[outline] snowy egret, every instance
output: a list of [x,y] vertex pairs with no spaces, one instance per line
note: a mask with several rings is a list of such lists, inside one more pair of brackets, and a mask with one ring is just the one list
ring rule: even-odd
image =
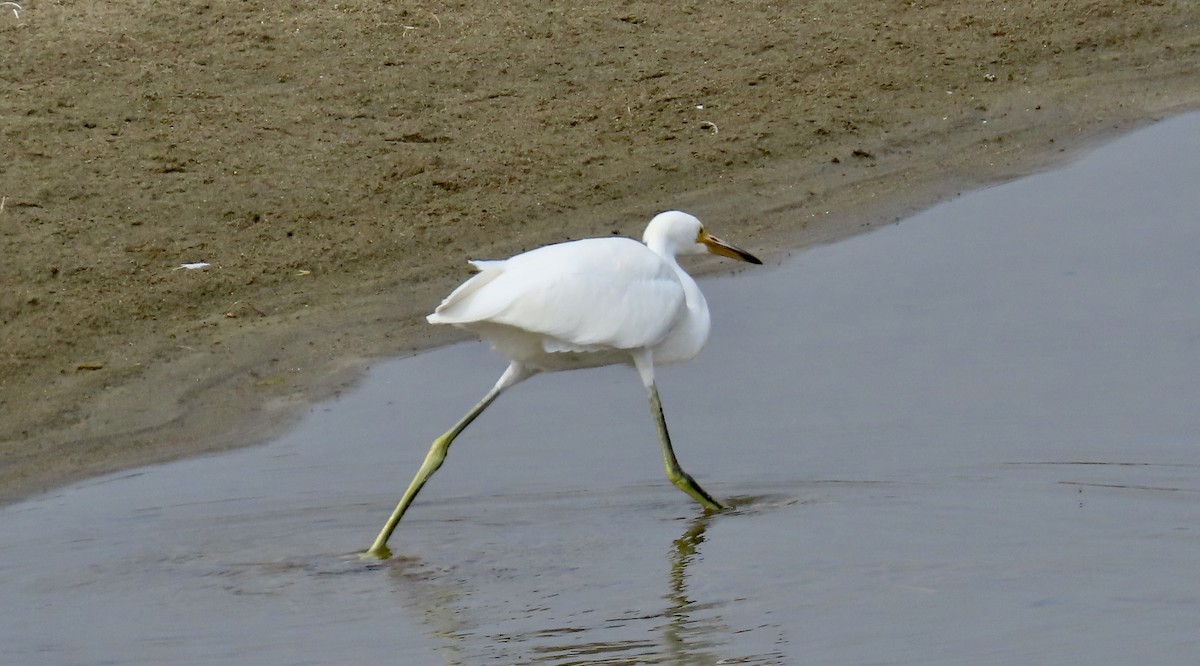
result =
[[504,260],[470,262],[480,271],[452,292],[427,319],[430,323],[455,325],[480,335],[511,362],[493,388],[451,429],[436,439],[408,489],[366,555],[383,559],[391,555],[385,544],[407,509],[431,475],[440,467],[453,440],[505,390],[537,373],[629,363],[636,368],[645,387],[658,432],[668,478],[710,512],[725,508],[684,471],[674,455],[654,377],[654,365],[691,360],[705,344],[711,327],[707,302],[693,279],[677,263],[676,256],[708,252],[760,265],[758,258],[709,234],[695,216],[674,210],[655,216],[644,231],[643,244],[628,238],[595,238],[544,246]]

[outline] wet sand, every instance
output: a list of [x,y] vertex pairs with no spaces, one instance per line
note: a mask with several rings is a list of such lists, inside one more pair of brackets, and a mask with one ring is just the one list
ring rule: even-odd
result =
[[[999,181],[1054,163],[1094,140],[1200,103],[1200,8],[1194,2],[1016,2],[982,5],[817,2],[793,9],[732,3],[410,5],[198,2],[174,3],[28,1],[19,15],[0,13],[3,139],[0,163],[1,278],[0,501],[8,501],[90,475],[263,440],[294,420],[298,406],[345,389],[374,360],[453,340],[454,333],[426,328],[420,317],[465,274],[465,258],[502,256],[547,242],[616,232],[634,236],[657,210],[683,207],[766,259],[879,226],[978,183]],[[208,262],[206,270],[177,269],[185,262]]]

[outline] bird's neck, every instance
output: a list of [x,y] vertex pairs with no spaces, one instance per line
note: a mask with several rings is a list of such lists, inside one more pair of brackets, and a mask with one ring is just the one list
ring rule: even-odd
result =
[[687,312],[662,342],[654,349],[654,359],[657,364],[663,364],[686,361],[697,355],[706,342],[709,334],[711,323],[706,300],[693,278],[672,257],[667,260],[676,274],[684,290]]

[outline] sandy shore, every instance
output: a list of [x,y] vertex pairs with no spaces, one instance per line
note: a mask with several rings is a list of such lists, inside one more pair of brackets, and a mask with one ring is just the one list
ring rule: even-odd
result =
[[497,257],[549,242],[614,232],[636,236],[654,211],[677,207],[696,213],[717,233],[768,259],[870,229],[961,191],[1059,163],[1090,143],[1200,103],[1200,5],[1189,0],[977,3],[815,2],[796,9],[747,3],[335,3],[111,2],[28,0],[21,11],[0,13],[3,136],[0,163],[0,277],[0,501],[8,501],[94,474],[260,441],[286,426],[302,405],[348,387],[371,361],[450,341],[456,334],[426,326],[420,317],[467,274],[465,259]]

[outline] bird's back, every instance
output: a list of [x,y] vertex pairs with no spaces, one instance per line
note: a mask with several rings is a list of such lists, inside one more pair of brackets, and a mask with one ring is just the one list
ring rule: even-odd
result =
[[[660,342],[686,313],[685,293],[677,275],[665,260],[639,242],[626,238],[597,238],[545,246],[502,261],[473,262],[482,271],[451,293],[428,319],[432,323],[455,324],[491,340],[507,356],[602,353],[609,351],[651,347]],[[603,364],[604,361],[574,365]]]

